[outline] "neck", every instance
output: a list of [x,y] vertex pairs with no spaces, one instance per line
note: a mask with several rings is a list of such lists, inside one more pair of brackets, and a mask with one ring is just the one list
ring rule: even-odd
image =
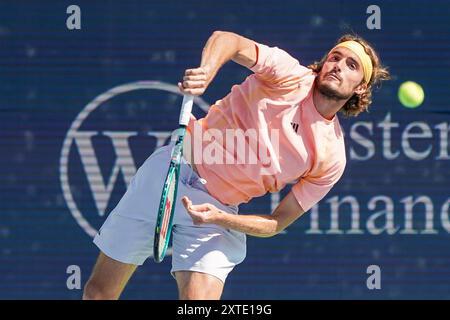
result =
[[313,102],[317,110],[324,118],[328,120],[332,120],[337,112],[343,107],[347,100],[337,100],[326,96],[321,93],[316,88],[313,92]]

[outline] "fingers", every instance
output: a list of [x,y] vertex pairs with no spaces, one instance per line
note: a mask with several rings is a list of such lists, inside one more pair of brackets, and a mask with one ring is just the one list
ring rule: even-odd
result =
[[195,225],[199,225],[207,223],[213,223],[214,215],[219,211],[214,205],[209,203],[205,203],[197,205],[193,205],[190,199],[185,195],[181,200],[183,205],[185,206],[187,212],[191,217]]
[[206,88],[205,87],[197,88],[187,88],[183,87],[182,83],[178,83],[178,87],[180,91],[184,94],[195,95],[193,96],[198,96],[203,94]]
[[188,197],[184,196],[181,200],[186,209],[188,213],[191,217],[193,221],[194,225],[199,225],[203,223],[202,220],[202,214],[194,210],[192,210],[191,205],[192,207],[192,203]]
[[187,94],[195,95],[199,95],[203,94],[206,89],[208,85],[208,69],[205,67],[199,67],[201,68],[187,69],[185,72],[182,82],[178,82],[178,87],[182,93]]
[[182,199],[182,202],[185,207],[188,211],[195,212],[203,213],[207,212],[211,210],[211,206],[209,203],[205,203],[197,205],[193,205],[191,201],[188,197],[184,196]]
[[190,89],[201,88],[205,87],[206,84],[205,81],[200,81],[186,80],[181,83],[184,89]]
[[186,209],[189,209],[189,207],[192,203],[188,197],[186,196],[185,196],[181,198],[182,202]]
[[205,204],[195,205],[190,205],[189,209],[193,211],[200,212],[209,212],[210,210],[210,205],[207,203],[203,203]]
[[198,68],[188,69],[185,71],[185,75],[187,76],[192,75],[206,75],[207,71],[206,68],[200,67]]
[[206,76],[205,74],[202,74],[198,75],[186,75],[183,77],[183,81],[190,81],[188,80],[197,81],[206,81]]

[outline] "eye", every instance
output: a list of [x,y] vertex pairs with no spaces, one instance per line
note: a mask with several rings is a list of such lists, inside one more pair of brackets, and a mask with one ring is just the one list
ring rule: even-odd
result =
[[356,70],[357,68],[356,64],[353,62],[351,62],[348,64],[350,69],[352,70]]

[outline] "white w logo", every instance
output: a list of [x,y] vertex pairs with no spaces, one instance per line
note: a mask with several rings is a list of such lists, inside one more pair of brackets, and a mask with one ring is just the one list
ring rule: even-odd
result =
[[[63,193],[67,204],[78,224],[93,238],[97,232],[85,218],[74,200],[72,186],[69,182],[69,153],[73,144],[78,150],[79,158],[85,173],[88,184],[94,200],[98,215],[102,217],[105,216],[109,201],[120,173],[128,187],[137,169],[132,154],[129,142],[131,137],[138,135],[137,131],[87,131],[79,130],[82,124],[94,110],[113,97],[130,91],[146,89],[166,91],[181,95],[177,86],[156,81],[142,81],[115,87],[97,97],[82,110],[72,124],[65,138],[60,159],[60,179]],[[103,176],[98,157],[94,147],[93,139],[99,136],[109,137],[115,153],[115,158],[110,174]],[[171,131],[148,131],[147,135],[157,139],[156,148],[160,147],[171,136]],[[209,105],[197,96],[194,101],[200,108],[207,112]],[[175,106],[173,112],[179,113]],[[149,156],[153,150],[149,150]]]
[[[74,139],[78,149],[91,191],[93,195],[96,207],[100,216],[104,216],[107,206],[118,177],[121,172],[127,186],[131,183],[131,179],[135,174],[137,169],[135,165],[128,141],[130,137],[137,135],[137,132],[118,132],[104,131],[99,134],[94,131],[83,131],[74,133]],[[105,179],[101,173],[100,167],[92,143],[92,136],[104,135],[110,138],[116,155],[116,159],[110,176]],[[149,135],[159,136],[158,142],[156,148],[164,144],[165,140],[170,136],[170,132],[149,132]]]

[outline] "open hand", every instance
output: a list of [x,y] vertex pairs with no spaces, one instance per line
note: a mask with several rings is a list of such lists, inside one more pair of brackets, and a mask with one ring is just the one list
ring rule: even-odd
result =
[[182,202],[193,221],[195,225],[199,225],[207,223],[214,223],[214,218],[219,214],[220,210],[213,205],[209,203],[205,203],[197,205],[193,205],[191,201],[188,197],[184,196],[182,199]]

